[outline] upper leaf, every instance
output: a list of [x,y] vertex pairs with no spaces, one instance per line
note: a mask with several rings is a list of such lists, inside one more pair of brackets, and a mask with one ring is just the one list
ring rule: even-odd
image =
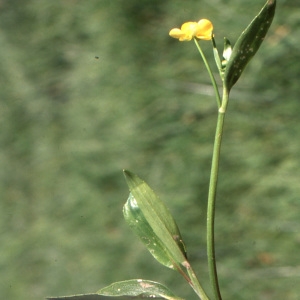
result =
[[242,33],[235,44],[231,55],[226,67],[224,78],[224,82],[228,92],[237,81],[241,75],[244,69],[248,63],[258,50],[266,35],[272,22],[275,12],[276,4],[276,0],[268,0],[260,12],[252,21],[248,26]]

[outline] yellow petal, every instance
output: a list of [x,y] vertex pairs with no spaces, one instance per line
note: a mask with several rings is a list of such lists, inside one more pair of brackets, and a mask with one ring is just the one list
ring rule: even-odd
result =
[[169,33],[170,36],[174,38],[179,38],[183,35],[185,34],[181,31],[181,30],[177,28],[173,28]]
[[195,22],[185,22],[181,27],[182,32],[186,33],[185,34],[185,40],[190,40],[195,36],[197,29],[198,24]]
[[188,22],[184,23],[181,27],[181,30],[186,33],[189,33],[194,34],[196,31],[198,24],[197,22]]
[[195,37],[199,38],[197,39],[207,40],[211,40],[212,37],[213,27],[212,23],[209,20],[205,19],[201,19],[197,24],[197,28],[195,33]]
[[188,41],[192,39],[192,36],[191,35],[187,35],[186,33],[181,30],[177,28],[172,29],[169,33],[169,34],[171,37],[179,39],[179,41]]
[[171,37],[179,39],[179,41],[190,41],[192,38],[197,37],[198,39],[207,40],[211,40],[212,36],[213,26],[211,22],[209,20],[205,19],[201,19],[198,23],[196,22],[188,22],[184,23],[181,27],[181,29],[175,28],[170,31],[169,34]]

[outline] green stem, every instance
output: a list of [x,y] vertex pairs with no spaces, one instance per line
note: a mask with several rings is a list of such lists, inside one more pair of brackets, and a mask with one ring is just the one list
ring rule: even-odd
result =
[[214,77],[210,67],[202,50],[196,38],[194,38],[194,41],[199,52],[204,62],[206,68],[208,72],[215,91],[217,103],[219,108],[221,107],[221,99],[218,88],[216,82],[216,81]]
[[221,144],[222,140],[224,120],[228,102],[228,91],[224,86],[223,91],[223,95],[222,104],[219,109],[214,144],[212,162],[211,169],[209,189],[208,197],[207,220],[207,249],[208,263],[210,279],[213,289],[215,299],[221,300],[222,299],[219,286],[217,272],[215,252],[214,233],[215,208],[217,187],[219,166]]
[[187,272],[191,281],[190,284],[194,290],[201,300],[209,300],[209,299],[199,282],[191,266],[189,266],[191,265],[187,266]]

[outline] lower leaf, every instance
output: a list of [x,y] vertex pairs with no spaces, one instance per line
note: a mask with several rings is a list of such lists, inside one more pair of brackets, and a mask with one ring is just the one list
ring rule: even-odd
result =
[[97,294],[105,296],[129,296],[137,298],[135,299],[152,298],[160,299],[177,300],[182,300],[182,299],[174,295],[168,288],[161,284],[157,282],[147,280],[139,279],[131,279],[133,280],[128,280],[114,283],[106,287],[99,290]]

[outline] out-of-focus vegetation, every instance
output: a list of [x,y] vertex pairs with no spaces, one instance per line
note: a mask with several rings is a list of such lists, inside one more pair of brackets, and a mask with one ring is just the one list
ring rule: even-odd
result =
[[[0,5],[0,74],[1,78],[0,101],[0,221],[1,227],[0,268],[1,272],[0,293],[2,299],[42,299],[47,296],[94,292],[114,281],[136,278],[159,280],[184,298],[193,299],[193,293],[180,276],[158,264],[126,226],[122,216],[122,207],[129,194],[122,173],[122,168],[130,169],[145,179],[167,203],[180,226],[187,245],[189,255],[204,285],[208,286],[205,250],[205,213],[209,172],[216,113],[216,105],[205,69],[193,43],[181,43],[168,37],[169,29],[178,26],[184,21],[208,18],[214,23],[216,40],[221,49],[224,35],[233,43],[262,6],[264,1],[212,0],[166,1],[152,0],[91,0],[87,1],[69,0],[1,0]],[[225,130],[217,208],[216,235],[218,265],[221,288],[225,299],[300,299],[300,184],[300,125],[299,121],[300,35],[300,13],[298,0],[282,1],[278,3],[275,20],[263,45],[232,92]],[[213,61],[210,42],[202,42],[204,50]]]

